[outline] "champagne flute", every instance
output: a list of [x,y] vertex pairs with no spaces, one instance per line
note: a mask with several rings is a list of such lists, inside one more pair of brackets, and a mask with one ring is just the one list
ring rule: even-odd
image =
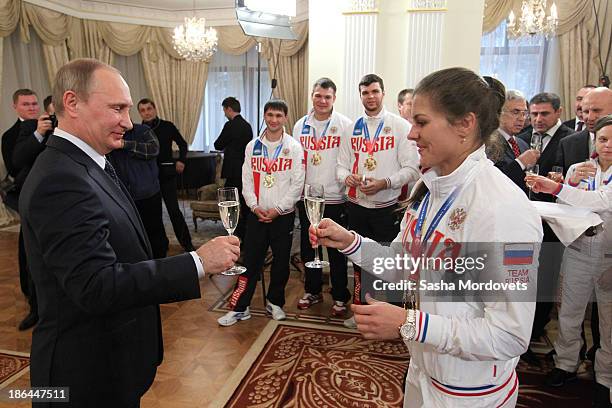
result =
[[[534,176],[539,174],[539,165],[537,164],[536,164],[530,168],[531,169],[526,170],[526,175],[529,176]],[[531,189],[533,188],[533,184],[526,183],[529,189],[529,197],[530,201],[532,197],[532,193]]]
[[542,135],[539,133],[534,133],[531,138],[530,147],[541,152],[542,144]]
[[[325,206],[324,189],[322,185],[318,184],[307,185],[305,187],[304,202],[308,219],[315,229],[317,228],[319,223],[323,217]],[[329,266],[329,262],[319,260],[319,248],[318,244],[315,248],[315,257],[313,261],[305,263],[305,266],[309,268],[321,268]]]
[[563,182],[563,167],[559,166],[552,166],[551,170],[548,174],[548,178],[556,182]]
[[[224,227],[231,237],[238,223],[240,209],[240,204],[238,192],[238,189],[234,187],[224,187],[218,189],[218,205],[221,219]],[[230,276],[237,275],[244,273],[247,269],[243,266],[237,266],[235,265],[225,271],[221,272],[221,274]]]

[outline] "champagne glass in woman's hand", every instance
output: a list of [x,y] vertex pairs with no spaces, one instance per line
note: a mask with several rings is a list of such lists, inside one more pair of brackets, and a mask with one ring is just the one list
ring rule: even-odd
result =
[[[232,235],[238,223],[240,210],[240,202],[237,188],[233,187],[218,188],[218,205],[221,219],[224,227],[230,236]],[[233,265],[230,269],[220,273],[224,275],[238,275],[246,272],[246,267]]]
[[[322,185],[316,184],[309,185],[307,184],[304,191],[304,202],[308,218],[313,227],[316,229],[324,214],[325,202],[324,189]],[[315,248],[315,257],[313,261],[305,263],[305,266],[309,268],[322,268],[329,265],[329,262],[319,260],[319,250],[318,245]]]

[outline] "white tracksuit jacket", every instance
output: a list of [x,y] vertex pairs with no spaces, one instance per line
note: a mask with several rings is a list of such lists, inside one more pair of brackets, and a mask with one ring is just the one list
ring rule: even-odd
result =
[[264,134],[248,143],[245,149],[245,160],[242,168],[243,196],[248,207],[252,210],[256,205],[265,209],[276,208],[281,215],[293,212],[296,203],[299,199],[303,190],[304,180],[303,152],[300,143],[285,133],[282,137],[282,148],[277,160],[272,169],[272,173],[275,178],[275,184],[270,188],[264,187],[264,178],[266,174],[266,166],[264,160],[263,143],[267,146],[269,160],[273,158],[275,148],[271,148]]
[[[559,335],[555,342],[555,366],[569,372],[575,372],[580,364],[579,353],[582,342],[580,334],[580,327],[584,319],[584,313],[594,290],[600,313],[601,348],[596,352],[595,363],[596,382],[612,389],[612,291],[601,286],[599,281],[603,273],[612,274],[612,167],[603,172],[597,162],[597,171],[594,181],[595,191],[584,191],[579,188],[587,185],[582,182],[578,188],[572,188],[569,180],[578,164],[571,166],[567,173],[566,184],[557,195],[558,202],[589,209],[599,214],[604,223],[595,236],[582,235],[569,245],[564,252],[562,267],[561,305],[559,311]],[[612,279],[611,275],[606,278]]]
[[[323,184],[326,204],[340,204],[345,202],[345,183],[337,180],[336,175],[337,159],[342,138],[352,131],[352,121],[345,116],[336,112],[332,112],[329,124],[325,132],[325,137],[320,137],[325,129],[325,125],[319,129],[313,124],[314,115],[312,111],[294,124],[293,137],[300,142],[304,152],[304,160],[306,173],[305,184]],[[321,162],[317,165],[313,165],[312,158],[317,151],[321,158]],[[315,147],[318,140],[319,148]],[[316,140],[314,136],[316,131]]]
[[[415,341],[407,342],[411,356],[406,388],[405,407],[514,407],[518,393],[518,381],[515,370],[521,354],[528,348],[535,308],[533,301],[509,302],[504,291],[498,298],[471,302],[421,301],[417,317],[417,336]],[[466,184],[442,219],[428,242],[461,245],[466,250],[473,243],[496,243],[496,250],[488,253],[483,275],[490,277],[497,282],[531,282],[528,299],[535,299],[539,247],[543,234],[539,215],[522,191],[495,167],[486,157],[484,147],[473,153],[450,175],[439,177],[433,168],[421,176],[431,195],[423,230],[426,231],[434,216],[457,185]],[[393,257],[397,254],[410,253],[416,221],[423,204],[423,199],[417,208],[408,209],[402,222],[400,232],[390,247],[385,247],[357,235],[353,243],[343,251],[350,260],[368,270],[376,257]],[[384,271],[383,277],[388,283],[407,278],[402,270],[393,269]],[[515,263],[516,245],[530,255],[529,261],[520,260]],[[436,271],[422,271],[420,276],[436,277]]]
[[[356,121],[353,127],[349,129],[342,141],[338,158],[337,177],[339,182],[345,183],[345,179],[352,174],[357,174],[378,179],[387,179],[390,188],[382,190],[373,195],[367,196],[362,193],[356,188],[347,188],[347,200],[367,208],[384,208],[397,203],[402,186],[416,180],[420,177],[418,152],[415,143],[407,138],[411,128],[409,122],[383,108],[376,117],[363,116]],[[371,141],[373,141],[380,121],[384,119],[384,125],[374,148],[373,155],[377,163],[376,167],[372,172],[363,167],[368,155],[362,128],[356,124],[364,119],[367,124]]]

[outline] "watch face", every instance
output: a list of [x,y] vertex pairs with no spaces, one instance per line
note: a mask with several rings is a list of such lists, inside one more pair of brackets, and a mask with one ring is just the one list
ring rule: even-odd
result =
[[415,325],[406,324],[401,327],[400,333],[402,337],[406,339],[413,340],[415,336],[416,332]]

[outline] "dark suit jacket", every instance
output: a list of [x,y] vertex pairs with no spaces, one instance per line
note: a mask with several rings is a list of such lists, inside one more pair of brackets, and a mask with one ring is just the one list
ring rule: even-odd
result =
[[[503,136],[496,130],[493,136],[497,137],[497,142],[504,147],[504,151],[503,156],[500,160],[496,160],[494,164],[498,168],[517,185],[524,190],[527,195],[528,191],[524,181],[525,174],[520,165],[516,160],[513,150]],[[529,144],[522,139],[515,137],[521,153],[529,149]]]
[[45,139],[43,139],[43,143],[39,142],[34,133],[36,130],[38,122],[37,120],[27,120],[22,122],[19,136],[16,142],[12,157],[12,161],[17,173],[14,180],[19,190],[23,184],[27,176],[37,157],[45,149]]
[[12,158],[15,146],[20,133],[21,124],[21,120],[18,119],[11,128],[10,128],[2,135],[2,139],[1,144],[2,155],[8,174],[14,178],[17,176],[17,172],[13,164]]
[[26,250],[38,296],[40,320],[33,333],[31,356],[31,386],[70,386],[70,407],[132,407],[150,386],[163,356],[161,324],[158,304],[200,297],[197,270],[190,253],[151,261],[151,249],[138,213],[126,190],[117,186],[98,164],[72,143],[56,136],[51,136],[44,151],[39,155],[21,191],[20,206]]
[[590,136],[588,130],[586,130],[574,133],[563,139],[560,144],[557,153],[557,161],[558,165],[563,167],[565,175],[571,165],[576,163],[586,161],[589,157],[589,142]]
[[242,177],[242,166],[244,161],[246,145],[252,140],[253,136],[252,127],[241,115],[237,115],[233,119],[226,122],[218,138],[214,144],[215,150],[222,150],[224,153],[224,158],[221,176],[229,181],[229,185],[233,185],[232,181],[240,181]]
[[575,130],[576,126],[576,117],[575,117],[570,120],[563,122],[563,126],[564,125],[571,129]]
[[[562,140],[574,132],[573,130],[563,125],[561,125],[557,130],[547,145],[546,149],[542,153],[537,163],[539,166],[539,174],[546,176],[552,169],[552,167],[557,165],[557,151]],[[541,201],[554,202],[556,198],[552,195],[543,193],[533,194],[532,195],[532,200]],[[524,132],[517,137],[522,139],[529,144],[532,136],[532,132]]]

